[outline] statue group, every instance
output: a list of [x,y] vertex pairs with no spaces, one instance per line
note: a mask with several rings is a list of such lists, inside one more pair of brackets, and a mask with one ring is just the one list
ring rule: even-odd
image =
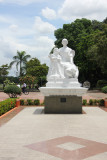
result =
[[62,79],[66,78],[67,79],[74,78],[78,78],[79,72],[78,68],[74,63],[73,59],[75,55],[75,51],[70,48],[67,46],[68,42],[68,40],[67,39],[63,39],[62,42],[63,47],[59,49],[58,48],[54,48],[53,53],[54,54],[50,54],[49,57],[51,62],[47,78],[48,80],[57,79]]
[[62,42],[63,47],[59,48],[54,48],[53,52],[54,53],[49,55],[50,61],[51,62],[50,64],[49,71],[47,77],[48,82],[46,83],[46,87],[41,87],[40,90],[45,96],[45,113],[58,113],[63,114],[77,113],[82,113],[82,95],[87,92],[87,88],[84,88],[80,86],[82,85],[78,82],[78,78],[79,72],[78,67],[75,65],[73,60],[76,52],[67,46],[68,42],[68,40],[67,39],[63,39]]

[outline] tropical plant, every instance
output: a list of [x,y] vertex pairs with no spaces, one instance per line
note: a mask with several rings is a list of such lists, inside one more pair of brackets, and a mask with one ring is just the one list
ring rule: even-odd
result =
[[32,57],[30,55],[26,55],[26,52],[24,51],[20,51],[22,52],[17,51],[17,55],[13,57],[13,60],[10,64],[10,69],[13,65],[14,64],[16,63],[16,68],[18,72],[18,65],[20,68],[20,76],[22,76],[26,67],[26,65],[28,58]]

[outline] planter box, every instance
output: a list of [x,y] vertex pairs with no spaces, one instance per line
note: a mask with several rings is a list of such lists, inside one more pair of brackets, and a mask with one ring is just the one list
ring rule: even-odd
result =
[[107,99],[105,99],[104,102],[105,107],[107,108]]
[[19,107],[20,105],[20,99],[17,99],[16,102],[16,107]]

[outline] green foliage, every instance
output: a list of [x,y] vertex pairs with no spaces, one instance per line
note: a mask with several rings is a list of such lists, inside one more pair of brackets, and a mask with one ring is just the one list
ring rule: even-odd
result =
[[13,108],[15,107],[16,103],[16,99],[10,99],[10,98],[4,101],[1,101],[0,104],[0,116],[7,112]]
[[99,102],[99,106],[104,106],[104,99],[100,99]]
[[84,99],[83,98],[82,105],[86,106],[87,105],[87,101],[88,100]]
[[40,104],[40,100],[38,99],[26,99],[28,100],[24,99],[21,99],[20,102],[21,105],[29,105],[27,106],[32,105],[40,106],[39,105],[44,105],[44,101],[42,104]]
[[93,105],[95,105],[96,106],[98,102],[95,98],[93,101]]
[[14,85],[15,83],[10,81],[7,77],[4,82],[5,86],[8,85]]
[[27,99],[27,105],[33,105],[33,103],[32,99]]
[[34,101],[34,105],[40,105],[40,100],[39,99],[35,99]]
[[0,66],[0,76],[7,76],[9,72],[8,71],[9,67],[7,63],[6,65],[4,65]]
[[46,76],[42,76],[44,77],[38,77],[38,86],[45,86],[45,85],[47,81]]
[[63,38],[67,38],[69,43],[68,42],[68,47],[72,48],[76,53],[74,59],[75,64],[78,66],[79,70],[79,81],[82,83],[87,80],[91,83],[91,87],[95,87],[96,85],[96,83],[99,79],[104,78],[104,80],[107,76],[107,71],[106,67],[107,61],[107,24],[94,20],[94,22],[84,18],[82,19],[78,19],[73,22],[70,24],[65,24],[64,23],[63,28],[57,29],[55,32],[55,36],[57,40],[56,39],[55,44],[56,46],[57,44],[58,48],[61,47],[61,42]]
[[20,76],[23,76],[24,72],[25,68],[26,70],[26,65],[27,61],[31,56],[30,55],[26,55],[26,52],[24,51],[20,51],[22,52],[17,51],[17,55],[13,57],[13,60],[10,64],[10,68],[14,65],[12,64],[16,64],[16,68],[18,72],[18,65],[20,68]]
[[41,85],[41,81],[43,86],[46,82],[46,76],[48,72],[48,66],[45,65],[47,64],[40,64],[40,62],[37,58],[33,58],[29,61],[28,61],[26,65],[27,69],[27,73],[26,74],[28,75],[35,76],[37,80],[38,85],[40,86]]
[[89,100],[89,105],[93,105],[94,103],[92,99]]
[[41,65],[39,60],[37,58],[33,58],[31,59],[26,63],[26,67],[29,68],[33,67],[32,68],[35,66],[40,66]]
[[25,75],[27,76],[22,77],[19,79],[21,83],[25,83],[29,85],[37,83],[36,82],[36,77],[29,75]]
[[102,88],[102,92],[105,93],[107,93],[107,86],[106,86]]
[[21,90],[18,86],[14,85],[9,85],[5,87],[4,92],[5,94],[6,92],[9,96],[9,97],[13,98],[16,97],[18,97],[16,96],[21,94]]
[[7,77],[6,80],[4,82],[5,86],[6,85],[10,84],[10,81]]
[[20,101],[20,105],[24,105],[25,104],[24,99],[21,99]]
[[97,83],[97,87],[100,88],[107,86],[107,81],[105,80],[98,80]]

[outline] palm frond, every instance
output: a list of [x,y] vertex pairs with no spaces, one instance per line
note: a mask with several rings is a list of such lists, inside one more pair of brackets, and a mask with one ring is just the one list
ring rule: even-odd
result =
[[12,67],[15,62],[16,64],[16,61],[12,61],[9,65],[9,69],[11,69],[11,67]]

